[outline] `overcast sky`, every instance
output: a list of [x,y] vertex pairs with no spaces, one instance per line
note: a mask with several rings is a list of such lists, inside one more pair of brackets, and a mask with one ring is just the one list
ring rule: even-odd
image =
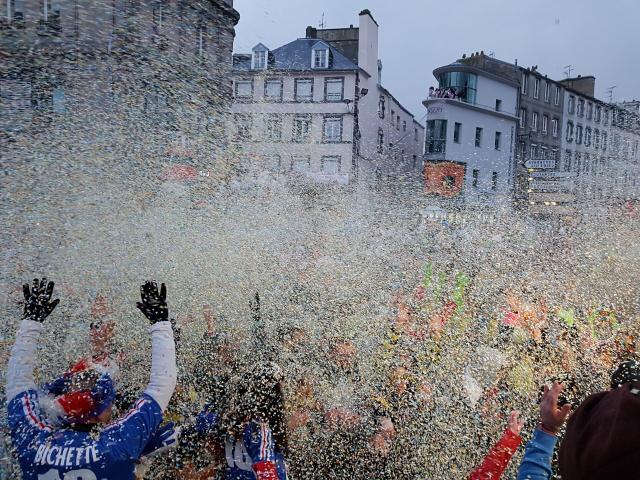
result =
[[494,52],[497,58],[527,66],[538,65],[539,71],[555,79],[565,78],[565,65],[572,64],[571,75],[596,75],[596,97],[608,101],[607,89],[615,84],[614,101],[640,97],[640,0],[458,0],[450,2],[427,0],[235,0],[234,6],[242,15],[237,27],[234,51],[246,53],[258,42],[276,48],[304,35],[306,25],[319,26],[323,12],[326,28],[358,26],[358,13],[365,8],[370,9],[379,26],[379,55],[383,63],[383,84],[420,120],[425,113],[421,103],[429,86],[436,83],[431,71],[438,66],[450,63],[465,53],[477,51]]

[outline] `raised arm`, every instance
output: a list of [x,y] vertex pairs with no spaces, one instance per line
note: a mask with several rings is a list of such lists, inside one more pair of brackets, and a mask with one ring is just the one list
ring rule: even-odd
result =
[[557,440],[556,436],[569,415],[571,408],[570,404],[558,406],[558,398],[564,386],[556,381],[550,389],[545,385],[542,400],[540,404],[540,423],[526,447],[524,456],[521,462],[517,480],[549,480],[553,474],[551,466],[553,453]]
[[153,398],[158,404],[163,412],[166,409],[176,386],[177,376],[175,346],[172,327],[168,317],[168,309],[166,301],[166,287],[162,283],[159,291],[156,283],[148,280],[141,288],[141,301],[136,305],[149,320],[151,324],[150,330],[152,338],[152,360],[150,381],[144,393]]
[[26,391],[36,389],[33,372],[38,344],[38,339],[42,330],[42,322],[55,308],[59,304],[59,299],[51,301],[54,286],[54,282],[46,282],[46,277],[41,280],[34,279],[32,288],[27,284],[23,284],[23,292],[25,300],[24,310],[21,324],[17,333],[15,342],[12,348],[7,370],[6,397],[8,403],[19,394]]

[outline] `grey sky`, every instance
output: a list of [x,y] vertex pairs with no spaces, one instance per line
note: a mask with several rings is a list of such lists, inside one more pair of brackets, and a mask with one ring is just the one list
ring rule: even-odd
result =
[[596,97],[608,100],[607,88],[616,84],[613,100],[640,98],[640,54],[637,49],[640,42],[640,0],[460,0],[453,2],[419,0],[235,0],[234,5],[241,15],[234,48],[234,52],[248,52],[258,41],[275,48],[303,36],[307,25],[319,26],[323,11],[327,29],[358,25],[358,12],[368,7],[380,26],[380,56],[383,62],[383,84],[420,119],[425,113],[421,103],[429,86],[435,83],[432,72],[435,67],[452,62],[463,54],[475,51],[495,52],[496,57],[508,61],[517,60],[523,66],[538,65],[540,71],[555,79],[564,78],[564,65],[572,64],[572,75],[596,75]]

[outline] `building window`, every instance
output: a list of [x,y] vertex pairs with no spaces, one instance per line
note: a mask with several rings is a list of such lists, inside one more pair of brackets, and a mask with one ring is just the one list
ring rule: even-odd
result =
[[545,83],[544,101],[548,103],[550,100],[550,84],[547,80]]
[[455,122],[454,124],[454,128],[453,141],[456,143],[460,143],[461,123]]
[[313,102],[313,79],[309,78],[296,78],[294,85],[294,97],[296,102]]
[[593,118],[593,105],[592,103],[588,103],[587,106],[587,119],[590,120]]
[[584,142],[585,146],[589,147],[591,145],[592,129],[591,127],[586,127],[585,130],[585,135]]
[[600,147],[600,133],[599,129],[595,129],[594,132],[594,147],[595,149],[599,149]]
[[406,132],[407,130],[407,122],[405,121],[403,121],[403,132]]
[[268,170],[275,173],[278,173],[282,171],[282,165],[281,156],[278,154],[272,154],[270,155],[265,155],[264,160],[267,171]]
[[377,143],[377,150],[378,154],[383,152],[384,142],[384,132],[382,128],[378,128]]
[[323,142],[328,143],[342,142],[342,117],[332,116],[328,116],[324,117],[323,132]]
[[253,80],[237,80],[235,84],[235,98],[238,100],[243,100],[245,101],[252,100],[253,96]]
[[267,59],[268,51],[254,51],[252,61],[252,69],[257,70],[262,70],[266,69],[267,65]]
[[400,116],[397,116],[396,119],[396,130],[400,131]]
[[339,174],[341,169],[341,156],[323,156],[321,159],[321,172],[325,174]]
[[325,81],[325,101],[330,102],[338,102],[343,100],[344,88],[344,78],[326,78]]
[[537,159],[538,155],[538,148],[536,144],[531,144],[530,147],[530,159],[535,160],[533,159]]
[[554,104],[557,106],[560,104],[560,87],[556,85],[555,90]]
[[595,121],[599,123],[601,121],[601,117],[602,111],[601,106],[597,106],[596,109]]
[[278,142],[282,140],[282,120],[280,116],[274,115],[269,115],[265,117],[265,122],[266,138],[270,141]]
[[496,190],[498,185],[498,172],[492,172],[491,190]]
[[524,141],[520,141],[518,144],[518,149],[517,154],[519,158],[524,160],[525,159],[526,151],[526,144]]
[[567,123],[566,137],[566,141],[570,143],[573,141],[573,134],[574,126],[573,122],[569,121]]
[[547,147],[545,146],[541,146],[540,149],[541,150],[540,154],[542,159],[548,159],[549,157],[549,152]]
[[379,118],[384,119],[385,117],[385,109],[386,111],[385,100],[386,100],[384,95],[380,95],[379,99],[378,108],[378,114]]
[[311,128],[311,124],[312,120],[310,115],[296,115],[293,119],[293,142],[306,142],[310,140]]
[[558,137],[558,127],[559,123],[558,119],[554,118],[553,120],[552,118],[552,135],[554,138]]
[[576,130],[576,144],[582,144],[583,138],[583,126],[581,125],[577,125]]
[[311,159],[310,155],[292,155],[291,171],[298,173],[305,173],[310,171]]
[[329,50],[325,48],[320,48],[312,50],[312,68],[317,69],[325,69],[329,67]]
[[543,115],[542,120],[542,133],[545,135],[549,134],[548,133],[548,117],[547,115]]
[[236,127],[236,138],[239,140],[251,140],[252,120],[251,115],[247,114],[235,114],[234,119]]
[[576,112],[579,117],[583,117],[584,115],[584,106],[585,102],[584,99],[579,99],[578,101],[577,108],[577,112]]
[[270,101],[281,102],[283,94],[283,81],[280,79],[266,79],[264,86],[264,95],[266,101]]
[[570,95],[569,97],[568,104],[568,112],[569,114],[573,114],[575,111],[575,97],[574,95]]
[[391,110],[390,121],[393,126],[395,119],[396,115],[395,114],[395,110],[391,109],[393,110]]
[[482,135],[482,131],[483,129],[479,127],[476,128],[475,137],[475,146],[477,147],[481,147]]
[[494,144],[495,150],[500,150],[501,148],[501,132],[495,132],[495,140]]
[[478,187],[479,171],[480,170],[474,169],[472,172],[472,186],[473,188],[477,188]]
[[536,77],[534,80],[534,90],[533,95],[534,93],[534,98],[537,99],[539,98],[539,91],[540,83],[540,79]]
[[536,131],[537,131],[538,121],[538,114],[537,112],[533,112],[532,115],[532,121],[531,130]]
[[502,109],[502,100],[498,99],[496,99],[495,104],[495,110],[497,111],[501,111]]
[[457,98],[467,103],[474,104],[476,100],[477,82],[477,75],[475,74],[464,72],[447,72],[439,75],[439,88],[441,92],[449,92],[450,96],[444,98],[451,98],[451,92],[454,99]]
[[445,153],[446,149],[447,120],[431,120],[427,122],[427,126],[426,143],[425,147],[426,153],[432,154],[435,153]]
[[609,122],[609,110],[605,109],[604,114],[604,125],[607,126]]
[[417,142],[419,141],[419,133],[418,128],[414,128],[414,141]]
[[525,129],[526,127],[526,122],[527,112],[525,108],[521,108],[520,111],[520,127],[521,129]]
[[570,150],[566,150],[565,152],[563,168],[565,172],[569,172],[571,171],[572,161],[572,151]]
[[607,147],[608,133],[603,131],[602,134],[602,149],[606,151]]
[[528,76],[523,70],[522,74],[521,87],[521,93],[522,95],[526,95],[527,94],[528,84]]

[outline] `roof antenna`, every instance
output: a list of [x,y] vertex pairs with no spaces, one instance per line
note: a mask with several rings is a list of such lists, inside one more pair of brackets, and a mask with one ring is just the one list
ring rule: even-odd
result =
[[320,27],[318,28],[324,29],[326,25],[325,20],[325,14],[323,11],[321,21],[318,26]]
[[572,67],[571,65],[567,65],[563,68],[565,69],[564,72],[566,76],[566,78],[570,78],[572,69],[571,67]]

